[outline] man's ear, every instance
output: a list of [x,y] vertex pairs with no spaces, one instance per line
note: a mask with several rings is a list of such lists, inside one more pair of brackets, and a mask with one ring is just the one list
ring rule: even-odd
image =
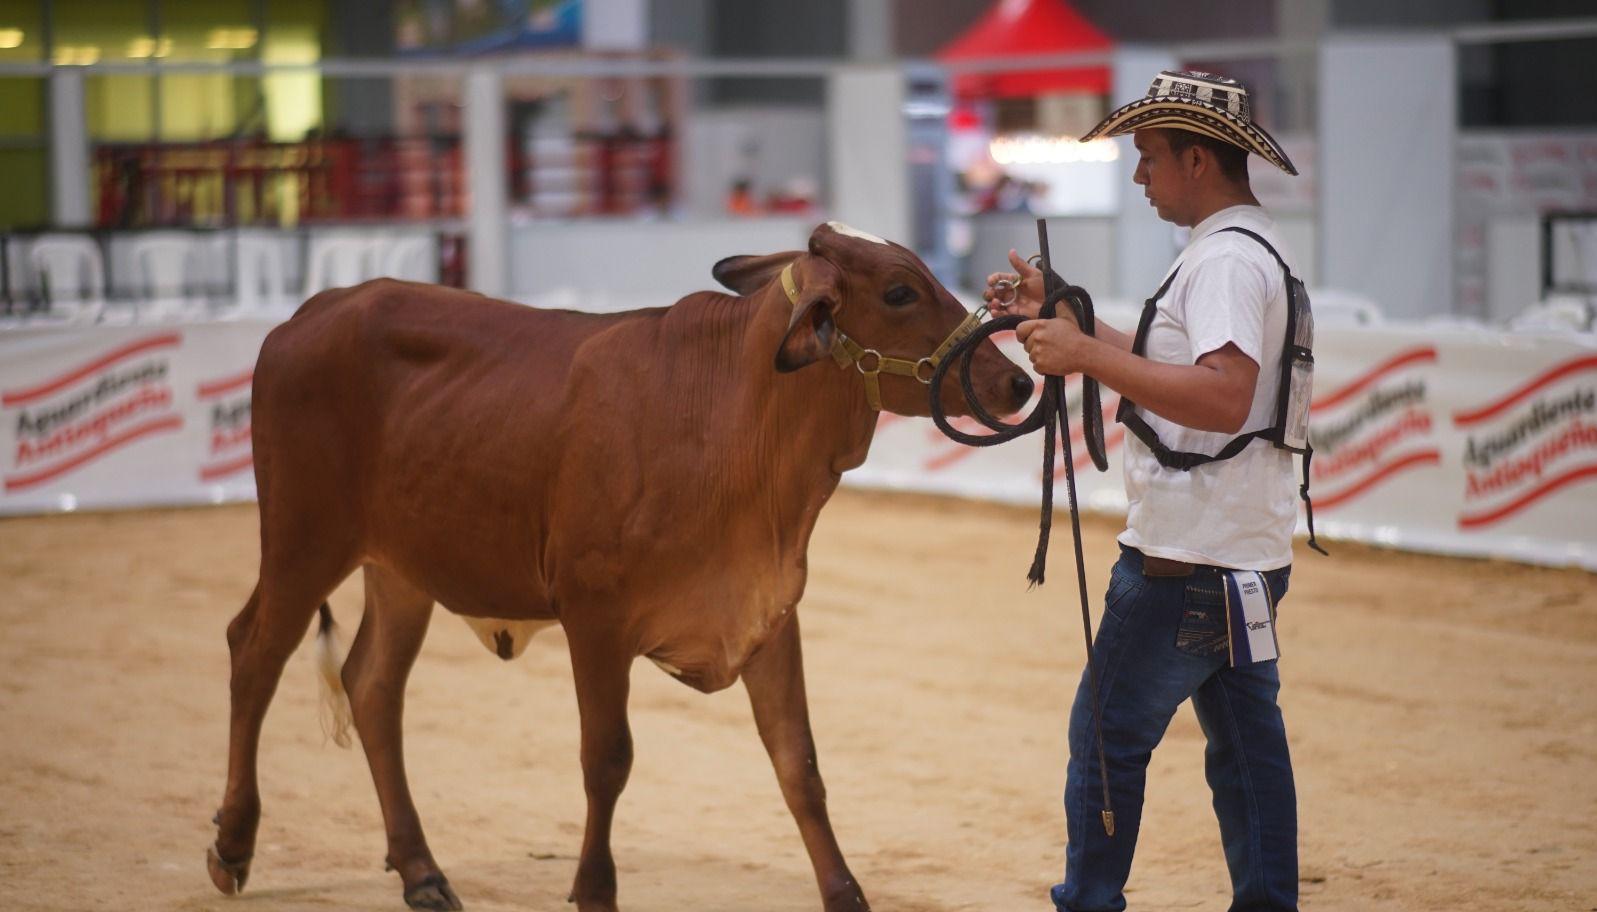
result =
[[797,301],[794,305],[788,328],[775,357],[775,369],[780,372],[791,372],[829,356],[837,334],[834,315],[838,309],[840,277],[835,268],[822,259],[812,257],[807,262],[820,268],[807,269],[802,277]]
[[742,295],[750,294],[765,286],[779,271],[802,255],[802,251],[787,251],[765,255],[741,255],[728,257],[717,262],[712,268],[712,276],[724,286]]

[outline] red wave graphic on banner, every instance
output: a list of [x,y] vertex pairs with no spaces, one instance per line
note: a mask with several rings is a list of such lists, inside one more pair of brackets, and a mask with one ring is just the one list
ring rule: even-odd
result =
[[1433,448],[1416,452],[1383,465],[1354,485],[1327,496],[1317,495],[1313,496],[1314,507],[1318,510],[1330,509],[1361,496],[1380,483],[1401,472],[1426,465],[1436,465],[1440,463],[1440,452]]
[[[1112,431],[1108,431],[1104,435],[1104,455],[1112,454],[1126,437],[1126,425],[1115,425]],[[1076,471],[1080,471],[1092,464],[1092,455],[1085,449],[1080,449],[1076,455]],[[1058,477],[1061,470],[1055,470],[1053,475]],[[1070,434],[1073,439],[1074,434]],[[1083,443],[1083,448],[1087,445]]]
[[199,474],[201,481],[213,481],[239,472],[253,466],[253,453],[247,453],[241,456],[224,462],[202,467]]
[[1428,346],[1401,352],[1335,391],[1323,397],[1316,396],[1311,403],[1310,412],[1332,407],[1354,396],[1387,374],[1412,364],[1433,363],[1437,360],[1437,349]]
[[1432,430],[1432,422],[1428,412],[1420,408],[1410,408],[1395,416],[1395,420],[1369,434],[1358,443],[1339,445],[1337,449],[1323,452],[1313,463],[1312,478],[1317,481],[1332,482],[1339,476],[1353,473],[1371,463],[1390,450],[1409,444],[1415,436],[1429,436]]
[[1597,476],[1597,465],[1588,465],[1570,470],[1547,481],[1511,502],[1488,512],[1460,515],[1458,524],[1461,529],[1477,528],[1499,522],[1524,509],[1557,490],[1586,478]]
[[142,424],[136,425],[65,461],[25,475],[8,476],[5,480],[5,491],[19,491],[48,481],[108,454],[112,451],[148,435],[169,430],[179,430],[182,426],[182,416],[170,415],[153,419]]
[[[967,458],[976,452],[977,448],[965,446],[945,437],[940,430],[933,426],[926,431],[928,439],[940,448],[941,452],[935,454],[922,463],[922,469],[929,471],[939,471]],[[973,417],[955,417],[949,419],[951,426],[966,433],[974,433],[985,432],[985,427]]]
[[7,406],[20,405],[48,395],[110,365],[150,350],[174,346],[181,343],[181,334],[174,332],[149,337],[126,344],[84,365],[37,386],[19,391],[7,392],[0,396],[0,404]]
[[201,399],[211,398],[248,385],[253,381],[253,367],[237,375],[201,383],[197,388],[197,396]]
[[1597,356],[1587,356],[1574,359],[1555,366],[1494,403],[1466,412],[1455,413],[1452,420],[1456,426],[1462,427],[1488,419],[1518,403],[1538,390],[1569,375],[1583,371],[1597,369]]

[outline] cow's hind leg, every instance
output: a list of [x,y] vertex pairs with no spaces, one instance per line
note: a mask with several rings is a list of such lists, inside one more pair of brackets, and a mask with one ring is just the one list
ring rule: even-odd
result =
[[607,636],[590,637],[568,629],[581,725],[581,760],[588,808],[584,838],[573,888],[568,901],[576,903],[579,912],[615,912],[617,889],[615,868],[611,848],[611,830],[615,806],[629,776],[634,755],[627,713],[631,654]]
[[263,558],[263,573],[246,605],[228,626],[227,635],[231,656],[231,704],[228,775],[222,804],[216,815],[218,838],[208,853],[208,871],[216,887],[229,896],[243,889],[249,873],[261,809],[257,775],[259,739],[264,718],[280,679],[286,661],[304,637],[316,609],[349,569],[339,566],[337,558],[323,553],[315,564],[290,573],[269,572],[269,562]]
[[384,819],[388,846],[387,865],[401,875],[406,903],[412,908],[430,910],[458,910],[463,907],[430,853],[409,788],[404,767],[402,736],[403,697],[408,677],[426,634],[433,607],[433,599],[388,570],[368,565],[365,570],[365,613],[341,675],[349,697],[354,722],[368,760]]
[[788,616],[786,621],[746,664],[742,676],[750,697],[758,731],[773,763],[786,802],[797,823],[821,890],[825,912],[861,912],[870,906],[848,868],[829,822],[824,784],[819,771],[808,714],[797,615]]

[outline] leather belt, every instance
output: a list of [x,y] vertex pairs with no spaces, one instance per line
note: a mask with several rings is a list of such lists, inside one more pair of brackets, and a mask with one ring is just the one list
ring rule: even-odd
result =
[[1142,572],[1145,577],[1186,577],[1192,575],[1198,565],[1183,561],[1142,554]]

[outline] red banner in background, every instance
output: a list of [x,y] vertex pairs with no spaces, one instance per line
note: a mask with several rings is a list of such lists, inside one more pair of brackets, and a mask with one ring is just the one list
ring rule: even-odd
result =
[[100,325],[14,329],[0,334],[0,514],[144,505],[201,503],[253,498],[254,488],[250,472],[250,381],[259,344],[274,323],[264,320],[233,320],[153,326]]
[[251,468],[253,464],[251,441],[251,403],[253,367],[240,373],[200,382],[197,387],[196,398],[209,412],[210,442],[206,461],[200,465],[198,475],[201,482],[211,482]]
[[32,376],[6,374],[0,381],[0,400],[13,435],[4,452],[4,490],[9,493],[29,490],[70,476],[147,438],[181,429],[183,425],[170,382],[172,353],[181,346],[181,332],[163,332],[115,344],[107,343],[85,347],[67,368]]
[[1311,406],[1311,441],[1316,451],[1310,470],[1315,507],[1328,512],[1380,489],[1390,480],[1412,470],[1441,464],[1430,409],[1430,385],[1438,355],[1434,345],[1404,349],[1325,393],[1317,393]]
[[[1577,564],[1597,571],[1597,340],[1597,338],[1387,324],[1378,328],[1322,326],[1317,333],[1315,395],[1311,413],[1312,481],[1317,531],[1323,536],[1450,554],[1501,557],[1545,564]],[[1035,505],[1040,452],[1026,441],[972,451],[955,446],[923,419],[883,421],[867,464],[845,477],[845,483],[935,492]],[[1089,510],[1124,513],[1122,447],[1110,442],[1110,472],[1098,474],[1079,458],[1077,477],[1082,502]],[[1112,422],[1113,392],[1105,391],[1106,414]],[[1122,428],[1107,424],[1111,442]]]
[[[1325,536],[1428,551],[1597,568],[1597,360],[1597,335],[1506,333],[1389,324],[1381,327],[1319,327],[1316,350],[1316,398],[1310,418],[1317,531]],[[11,330],[0,334],[0,514],[252,499],[250,402],[253,364],[270,321],[234,320],[166,327],[96,326]],[[1040,439],[1030,438],[994,448],[968,449],[945,440],[926,419],[883,416],[866,465],[844,476],[851,485],[952,494],[1035,506],[1040,492]],[[1122,428],[1106,423],[1110,470],[1093,472],[1077,439],[1079,501],[1087,510],[1124,513]],[[1117,398],[1106,389],[1103,405],[1110,423]],[[1012,341],[999,347],[1019,363],[1025,359]]]
[[1479,530],[1502,523],[1573,486],[1597,479],[1597,355],[1572,358],[1551,366],[1502,395],[1452,415],[1453,424],[1463,432],[1464,502],[1457,521],[1461,530]]

